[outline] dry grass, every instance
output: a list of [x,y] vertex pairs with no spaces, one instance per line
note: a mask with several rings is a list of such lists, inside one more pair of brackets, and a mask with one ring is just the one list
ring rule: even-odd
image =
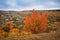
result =
[[51,33],[46,33],[34,34],[30,35],[18,36],[12,36],[4,37],[0,37],[0,40],[60,40],[60,32],[49,32]]

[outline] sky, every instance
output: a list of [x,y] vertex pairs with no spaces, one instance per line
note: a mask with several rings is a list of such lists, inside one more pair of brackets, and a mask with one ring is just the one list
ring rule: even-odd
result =
[[30,10],[34,9],[39,10],[45,10],[56,9],[60,9],[60,0],[0,0],[0,10],[14,10],[18,11],[25,10]]

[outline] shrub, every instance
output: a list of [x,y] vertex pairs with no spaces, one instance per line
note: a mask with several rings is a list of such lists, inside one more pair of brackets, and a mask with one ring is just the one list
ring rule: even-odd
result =
[[24,21],[25,25],[24,25],[28,31],[29,30],[33,32],[31,33],[38,33],[43,32],[47,32],[48,20],[48,19],[45,13],[41,13],[43,14],[41,15],[37,12],[33,10],[31,16],[27,16]]

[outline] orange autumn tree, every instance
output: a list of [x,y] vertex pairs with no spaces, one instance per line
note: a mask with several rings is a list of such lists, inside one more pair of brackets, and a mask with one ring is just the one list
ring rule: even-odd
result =
[[[13,22],[11,21],[9,21],[10,30],[14,29],[13,28]],[[12,20],[11,16],[10,19],[11,20]]]
[[43,14],[41,15],[37,12],[34,10],[33,9],[31,16],[27,16],[24,21],[25,25],[23,26],[25,26],[27,30],[29,30],[33,33],[38,33],[43,32],[47,32],[48,19],[45,13],[41,13]]
[[41,18],[41,26],[40,31],[43,32],[48,32],[47,28],[48,24],[48,18],[45,12],[43,12]]
[[9,26],[10,24],[10,30],[14,29],[13,28],[13,24],[10,20]]

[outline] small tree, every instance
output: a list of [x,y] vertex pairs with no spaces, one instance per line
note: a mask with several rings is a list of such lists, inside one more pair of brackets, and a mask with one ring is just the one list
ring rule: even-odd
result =
[[37,12],[33,10],[31,16],[27,16],[24,21],[25,25],[23,25],[27,28],[25,29],[32,31],[32,33],[35,33],[46,32],[47,30],[48,19],[45,13],[41,13],[43,14],[41,15]]
[[13,24],[10,20],[9,26],[10,24],[10,30],[14,29],[13,28]]

